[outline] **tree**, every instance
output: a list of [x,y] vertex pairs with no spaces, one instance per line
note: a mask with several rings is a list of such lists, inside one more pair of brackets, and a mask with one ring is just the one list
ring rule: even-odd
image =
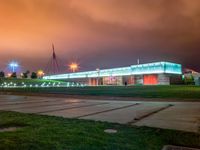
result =
[[27,71],[22,74],[22,78],[28,78],[28,74],[31,72],[27,70]]
[[2,70],[0,73],[0,78],[4,78],[5,76],[5,74]]
[[11,75],[12,78],[17,78],[17,73],[15,72],[14,71]]
[[190,85],[194,85],[195,84],[194,79],[195,78],[191,75],[187,77],[186,76],[184,80],[185,84]]
[[37,73],[36,72],[32,72],[31,77],[33,79],[37,79]]

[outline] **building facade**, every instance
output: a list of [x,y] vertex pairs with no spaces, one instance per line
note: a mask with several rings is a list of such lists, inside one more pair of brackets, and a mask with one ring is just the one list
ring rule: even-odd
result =
[[63,74],[54,75],[48,76],[44,76],[44,79],[63,80],[78,82],[91,86],[104,85],[169,85],[175,83],[177,80],[181,79],[182,71],[182,66],[179,64],[168,62],[154,62],[156,63],[141,64],[137,65],[133,65],[126,67],[115,68],[109,69],[105,69],[92,71],[82,72]]

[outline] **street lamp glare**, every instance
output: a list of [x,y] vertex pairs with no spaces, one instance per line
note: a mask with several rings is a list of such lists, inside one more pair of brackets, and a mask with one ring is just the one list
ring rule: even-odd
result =
[[14,62],[12,62],[8,65],[11,67],[18,67],[19,66],[18,63]]
[[79,65],[76,63],[72,62],[69,66],[70,70],[73,72],[77,71],[79,69]]
[[9,64],[10,68],[11,66],[12,72],[15,72],[15,69],[20,66],[19,65],[17,62],[12,62],[10,63]]

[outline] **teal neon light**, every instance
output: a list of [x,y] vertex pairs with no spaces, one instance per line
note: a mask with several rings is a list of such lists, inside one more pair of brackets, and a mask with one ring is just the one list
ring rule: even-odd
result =
[[167,62],[157,62],[155,63],[150,63],[146,64],[134,65],[127,67],[116,68],[110,69],[105,69],[97,71],[78,72],[76,73],[61,74],[57,75],[45,76],[42,78],[47,79],[67,79],[84,78],[93,78],[98,77],[117,76],[122,76],[133,75],[152,74],[164,74],[162,73],[170,74],[174,74],[181,75],[182,73],[182,66],[179,64]]

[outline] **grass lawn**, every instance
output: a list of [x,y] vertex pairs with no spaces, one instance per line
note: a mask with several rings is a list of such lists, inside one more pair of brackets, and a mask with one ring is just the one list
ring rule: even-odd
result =
[[[142,127],[138,127],[126,125],[113,124],[109,123],[72,119],[65,119],[60,117],[38,116],[40,115],[25,114],[13,112],[6,112],[0,111],[0,128],[6,127],[17,126],[22,126],[24,127],[12,132],[0,132],[0,150],[9,150],[13,149],[26,150],[31,149],[36,150],[40,149],[43,150],[80,150],[98,150],[102,149],[117,150],[121,149],[122,150],[161,150],[162,146],[168,144],[179,145],[200,148],[200,135],[198,134],[169,130],[158,129],[154,128]],[[112,134],[104,133],[104,130],[108,128],[118,129],[118,133]]]
[[22,83],[22,82],[30,84],[45,83],[43,82],[48,83],[50,82],[51,83],[55,83],[62,82],[62,81],[51,80],[37,79],[26,79],[12,78],[4,78],[0,80],[0,82],[8,82],[6,83],[12,82],[18,84]]
[[122,86],[109,86],[89,87],[62,87],[42,88],[23,88],[19,89],[15,88],[9,89],[3,88],[5,89],[1,89],[1,91],[10,92],[19,92],[24,93],[28,92],[33,93],[51,93],[56,94],[75,95],[79,95],[100,96],[109,96],[128,97],[132,97],[153,98],[170,98],[191,99],[200,99],[200,86],[190,86],[182,85],[176,86],[178,85],[174,85],[170,86],[126,86],[128,87]]
[[41,86],[42,84],[47,85],[51,85],[55,84],[66,85],[66,82],[60,81],[51,80],[37,79],[26,79],[10,78],[0,78],[0,86],[7,85],[12,86],[16,85],[17,86],[22,86],[26,85],[28,86],[30,85],[34,86],[36,85]]

